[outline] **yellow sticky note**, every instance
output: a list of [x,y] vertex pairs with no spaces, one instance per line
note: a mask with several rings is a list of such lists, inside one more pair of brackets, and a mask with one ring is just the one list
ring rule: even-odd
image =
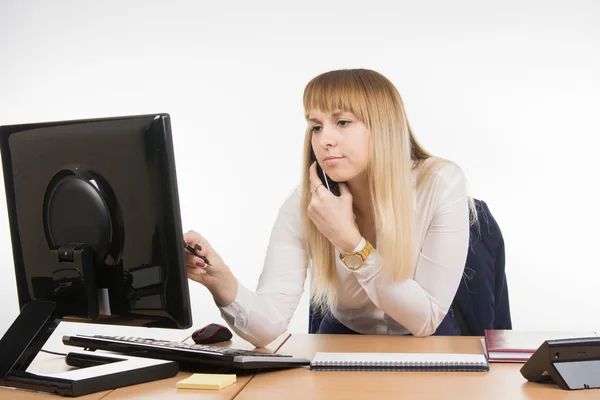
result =
[[220,390],[236,382],[236,374],[206,374],[196,373],[191,375],[191,376],[176,383],[176,387],[182,389],[201,389]]

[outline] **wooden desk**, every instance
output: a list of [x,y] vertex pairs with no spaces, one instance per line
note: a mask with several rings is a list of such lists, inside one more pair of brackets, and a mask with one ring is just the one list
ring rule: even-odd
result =
[[[554,385],[535,384],[526,381],[520,374],[522,364],[502,363],[490,363],[490,372],[375,372],[353,371],[310,371],[307,367],[256,375],[236,398],[241,400],[254,399],[342,399],[357,398],[396,399],[400,398],[455,399],[483,399],[487,400],[502,399],[600,399],[600,389],[571,391],[563,390]],[[294,334],[285,343],[278,352],[312,359],[317,351],[344,352],[419,352],[442,353],[483,353],[480,337],[444,337],[434,336],[426,338],[387,336],[339,335],[322,335]]]
[[[184,379],[192,374],[185,372],[181,372],[175,377],[153,382],[116,389],[102,399],[104,400],[127,399],[158,399],[162,400],[174,398],[181,399],[188,399],[219,400],[232,399],[237,396],[253,377],[253,375],[243,376],[238,376],[235,384],[221,390],[201,390],[177,389],[175,385],[177,381]],[[254,346],[234,335],[233,341],[214,345],[261,351],[267,353],[273,353],[277,352],[290,336],[289,332],[280,336],[265,348],[255,349]],[[193,343],[189,337],[185,342]]]
[[[188,377],[190,373],[180,372],[176,377],[122,388],[95,393],[77,398],[82,400],[119,399],[138,399],[155,398],[163,400],[176,396],[183,399],[189,398],[216,399],[233,399],[251,379],[253,375],[238,377],[237,382],[229,387],[219,391],[205,390],[190,390],[176,389],[175,382]],[[82,333],[86,334],[105,333],[102,329],[107,330],[107,334],[111,334],[107,327],[99,325],[93,325],[61,323],[43,348],[47,350],[65,353],[69,351],[82,351],[82,349],[63,345],[61,339],[63,334]],[[44,373],[68,370],[63,357],[40,352],[28,370],[35,373]],[[0,387],[0,400],[8,399],[23,400],[42,400],[63,399],[67,398],[48,393],[36,392],[19,389]],[[244,349],[262,351],[268,353],[275,353],[291,335],[285,332],[265,348],[256,349],[250,344],[235,335],[231,342],[217,343],[213,345],[217,346],[232,347]],[[189,336],[183,340],[187,335],[182,336],[182,332],[173,330],[158,330],[153,332],[152,336],[161,339],[194,343]],[[145,337],[148,333],[142,330],[130,330],[126,327],[121,331],[134,336]]]
[[[6,388],[0,388],[0,399],[13,400],[52,400],[69,399],[69,397],[63,397],[47,393],[35,392],[18,389]],[[112,391],[106,391],[74,398],[80,400],[99,400],[103,398]]]
[[[43,347],[46,350],[62,353],[67,353],[71,351],[83,351],[83,349],[71,346],[67,346],[62,343],[62,336],[73,334],[104,334],[109,335],[114,334],[116,328],[122,335],[141,336],[148,334],[146,328],[124,327],[115,328],[114,326],[82,323],[68,322],[63,321],[56,328]],[[39,374],[62,372],[72,369],[65,362],[64,357],[40,352],[26,371]],[[20,389],[0,387],[0,399],[35,399],[57,399],[64,398],[57,395],[41,392],[36,392]],[[159,339],[180,341],[187,336],[187,333],[176,330],[152,330],[153,334]],[[77,399],[86,400],[97,400],[103,398],[113,390],[110,390],[79,397]]]

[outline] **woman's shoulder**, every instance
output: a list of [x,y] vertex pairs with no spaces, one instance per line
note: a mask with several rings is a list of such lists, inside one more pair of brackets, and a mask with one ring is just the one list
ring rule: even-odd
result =
[[301,201],[302,185],[298,184],[290,189],[284,197],[284,199],[280,207],[279,212],[293,218],[299,218],[300,213]]
[[446,181],[454,179],[458,176],[464,178],[464,173],[461,167],[453,161],[440,157],[432,156],[424,160],[421,160],[417,163],[414,164],[413,169],[416,177],[431,176],[437,177]]
[[439,192],[449,190],[458,186],[466,186],[466,176],[462,168],[456,163],[450,160],[439,157],[433,156],[420,162],[414,167],[415,179],[418,191]]

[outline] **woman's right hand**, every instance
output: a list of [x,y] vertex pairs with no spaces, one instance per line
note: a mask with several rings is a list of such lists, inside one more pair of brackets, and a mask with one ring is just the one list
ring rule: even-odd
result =
[[202,236],[197,232],[191,230],[184,234],[184,241],[190,246],[195,249],[198,254],[207,258],[210,264],[206,266],[202,259],[185,250],[186,256],[187,277],[205,286],[211,293],[216,303],[220,306],[227,306],[234,300],[237,294],[237,280],[229,268],[218,254]]

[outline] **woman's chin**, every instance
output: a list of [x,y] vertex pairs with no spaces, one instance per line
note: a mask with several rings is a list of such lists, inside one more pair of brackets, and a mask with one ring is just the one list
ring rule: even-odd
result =
[[352,176],[349,176],[345,174],[331,174],[333,175],[328,175],[333,181],[338,182],[346,182],[351,179],[352,179]]
[[342,169],[337,170],[333,168],[332,167],[333,171],[325,171],[328,177],[332,180],[336,182],[347,182],[357,177],[358,175],[357,173],[353,173],[353,171],[342,170]]
[[327,174],[328,178],[335,182],[344,182],[344,177],[338,174]]

